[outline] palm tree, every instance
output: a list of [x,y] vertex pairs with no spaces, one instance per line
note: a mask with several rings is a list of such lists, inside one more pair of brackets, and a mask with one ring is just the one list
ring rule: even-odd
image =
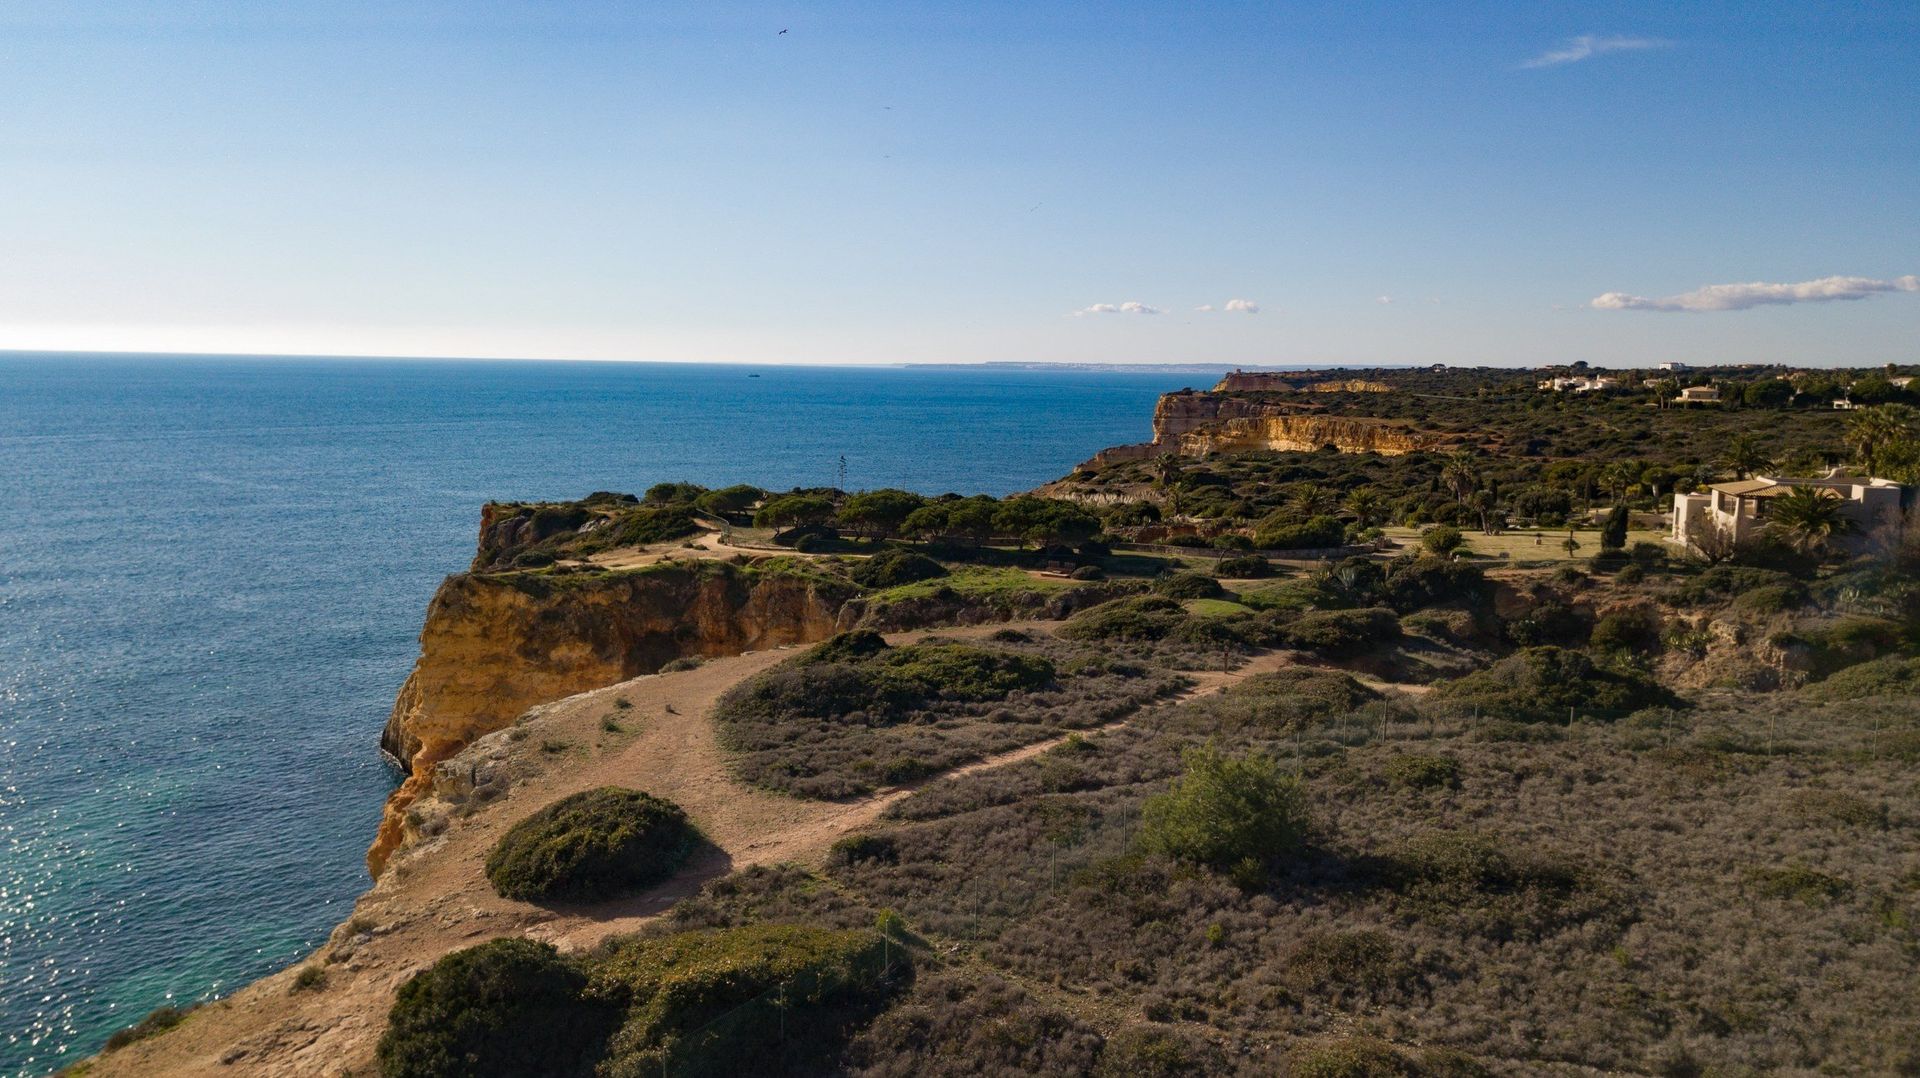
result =
[[1877,407],[1857,410],[1849,420],[1846,431],[1846,443],[1854,449],[1869,477],[1874,474],[1886,450],[1896,444],[1912,437],[1920,412],[1908,405],[1888,404]]
[[1622,502],[1627,489],[1637,485],[1640,480],[1640,471],[1637,465],[1622,461],[1608,466],[1602,473],[1602,479],[1616,504]]
[[1844,515],[1845,502],[1836,492],[1822,487],[1797,486],[1772,499],[1768,512],[1769,526],[1799,550],[1812,553],[1824,549],[1830,540],[1853,531],[1854,522]]
[[1351,492],[1344,501],[1344,507],[1363,528],[1374,526],[1380,522],[1383,507],[1381,498],[1376,492],[1368,488],[1360,488]]
[[1441,482],[1456,498],[1464,503],[1469,495],[1480,486],[1480,479],[1472,453],[1462,450],[1451,455],[1441,473]]
[[1760,447],[1758,439],[1752,434],[1743,433],[1734,436],[1728,444],[1727,451],[1720,461],[1720,466],[1733,471],[1737,479],[1748,479],[1754,474],[1771,466],[1773,462]]
[[1338,497],[1334,490],[1313,482],[1299,482],[1289,488],[1287,502],[1290,509],[1304,517],[1331,515],[1338,506]]

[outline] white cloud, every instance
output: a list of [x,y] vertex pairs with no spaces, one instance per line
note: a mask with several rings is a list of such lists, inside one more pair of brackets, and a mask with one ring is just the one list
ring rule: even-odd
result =
[[1136,301],[1127,301],[1119,304],[1097,303],[1074,312],[1075,316],[1106,314],[1122,314],[1155,315],[1163,313],[1162,309]]
[[1528,69],[1547,68],[1581,61],[1603,54],[1621,51],[1637,51],[1670,47],[1672,42],[1661,39],[1619,36],[1582,35],[1570,39],[1563,45],[1524,62],[1520,66]]
[[1223,310],[1230,313],[1256,314],[1260,312],[1260,305],[1254,301],[1236,298],[1228,301]]
[[1394,302],[1392,296],[1383,294],[1377,297],[1375,303],[1382,305],[1389,305]]
[[1657,299],[1610,291],[1592,300],[1589,306],[1604,310],[1645,310],[1699,312],[1741,310],[1762,306],[1864,299],[1876,293],[1920,292],[1920,277],[1909,275],[1888,280],[1859,277],[1835,276],[1797,283],[1770,283],[1758,282],[1704,286],[1693,291]]
[[1217,309],[1211,304],[1202,304],[1194,308],[1195,312],[1209,313],[1213,312]]

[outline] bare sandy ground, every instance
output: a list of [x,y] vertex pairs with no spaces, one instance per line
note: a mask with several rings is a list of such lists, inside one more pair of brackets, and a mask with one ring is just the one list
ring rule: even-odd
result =
[[[743,867],[789,862],[817,865],[833,841],[870,823],[913,788],[892,789],[852,803],[804,801],[748,787],[733,778],[708,713],[725,689],[789,656],[786,648],[710,661],[695,670],[647,676],[536,708],[515,748],[517,763],[534,772],[508,793],[431,840],[403,850],[327,946],[305,961],[206,1006],[170,1033],[97,1058],[88,1075],[370,1075],[376,1073],[374,1051],[396,988],[408,978],[451,951],[500,936],[525,934],[573,951],[639,927],[712,878]],[[484,857],[507,827],[561,797],[604,784],[642,789],[680,804],[718,849],[669,882],[635,898],[593,905],[544,907],[497,897],[483,874]],[[1205,694],[1287,663],[1286,655],[1267,653],[1232,673],[1197,673],[1191,694]],[[959,773],[998,767],[1036,756],[1058,742],[1055,738],[967,765]],[[323,986],[296,990],[295,975],[308,966],[326,971]],[[951,637],[981,636],[1007,625],[941,631]],[[914,633],[891,637],[899,642],[930,634]],[[618,733],[603,728],[609,718],[622,728]]]

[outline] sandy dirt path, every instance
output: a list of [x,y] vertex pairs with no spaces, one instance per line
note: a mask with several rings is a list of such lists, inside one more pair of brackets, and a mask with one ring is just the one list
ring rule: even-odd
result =
[[[865,826],[924,782],[849,802],[804,801],[745,786],[734,778],[708,714],[724,690],[792,655],[794,649],[777,649],[710,661],[694,670],[646,676],[535,708],[514,748],[515,764],[528,772],[508,793],[434,838],[402,849],[379,881],[356,904],[353,918],[315,956],[202,1008],[167,1035],[100,1057],[88,1075],[374,1075],[374,1051],[396,988],[441,955],[497,936],[526,934],[570,952],[639,927],[717,876],[748,866],[793,862],[817,864],[834,841]],[[666,883],[634,898],[592,905],[544,907],[497,897],[484,875],[485,854],[511,824],[561,797],[604,784],[642,789],[681,804],[717,848]],[[1260,654],[1236,671],[1197,673],[1187,696],[1206,694],[1289,663],[1284,653]],[[1063,736],[983,759],[929,780],[1004,766],[1042,754]],[[1009,627],[1050,628],[1048,622],[941,630],[936,635],[966,639]],[[296,991],[295,975],[303,966],[325,969],[324,986]],[[891,635],[899,643],[935,633]],[[610,718],[621,731],[603,728]]]

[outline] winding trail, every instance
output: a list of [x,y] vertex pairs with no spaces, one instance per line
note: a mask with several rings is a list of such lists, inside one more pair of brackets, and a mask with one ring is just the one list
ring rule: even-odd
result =
[[[734,778],[708,713],[724,690],[792,655],[792,649],[775,649],[710,661],[691,671],[650,675],[535,708],[510,752],[522,775],[507,794],[463,818],[455,818],[441,835],[402,848],[327,946],[306,960],[200,1009],[183,1025],[160,1037],[99,1057],[88,1075],[369,1075],[377,1073],[373,1054],[395,989],[448,951],[500,936],[525,934],[573,952],[642,926],[713,878],[741,868],[787,862],[817,864],[835,840],[873,823],[887,808],[932,781],[1011,765],[1040,755],[1072,735],[1044,740],[852,802],[805,801],[746,786]],[[640,788],[680,804],[717,848],[660,886],[634,898],[588,905],[543,907],[498,897],[484,876],[485,855],[511,824],[561,797],[604,784]],[[1261,653],[1232,672],[1193,673],[1194,686],[1149,708],[1219,691],[1246,678],[1290,665],[1286,653]],[[937,630],[942,637],[978,637],[1005,628],[1051,629],[1053,622]],[[302,966],[325,969],[325,983],[317,989],[295,990],[295,975]],[[1126,724],[1123,720],[1078,733],[1085,737]],[[935,633],[890,634],[896,644]]]

